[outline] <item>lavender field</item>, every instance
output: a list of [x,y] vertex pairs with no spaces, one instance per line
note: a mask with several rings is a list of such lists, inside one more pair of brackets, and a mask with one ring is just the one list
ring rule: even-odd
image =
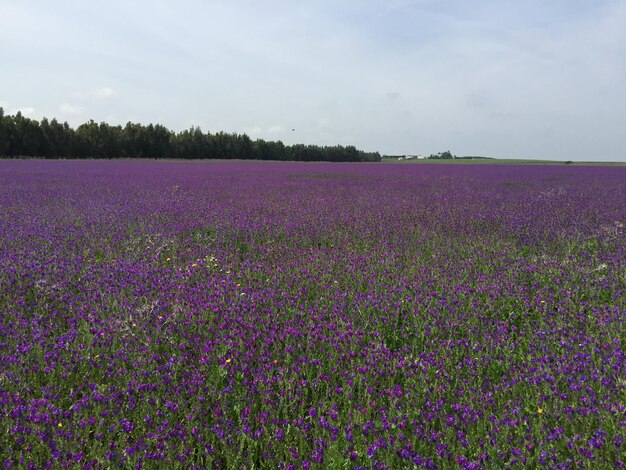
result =
[[469,468],[535,467],[558,468],[615,468],[626,464],[626,167],[257,163],[225,162],[188,163],[121,161],[1,161],[0,166],[0,452],[5,468]]

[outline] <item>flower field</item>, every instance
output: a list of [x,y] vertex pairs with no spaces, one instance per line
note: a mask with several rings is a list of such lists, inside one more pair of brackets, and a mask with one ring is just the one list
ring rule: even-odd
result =
[[0,456],[6,468],[470,468],[535,467],[558,468],[612,468],[626,465],[626,167],[198,162],[78,161],[0,161]]

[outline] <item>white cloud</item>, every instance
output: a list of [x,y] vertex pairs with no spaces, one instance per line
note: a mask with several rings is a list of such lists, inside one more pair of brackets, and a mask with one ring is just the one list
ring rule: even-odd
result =
[[114,89],[105,86],[100,88],[83,91],[75,91],[72,95],[75,99],[84,100],[99,100],[108,98],[114,95],[115,93]]
[[263,132],[263,128],[259,126],[255,126],[251,127],[244,127],[244,133],[245,133],[251,136],[258,136],[262,134]]
[[319,119],[318,118],[317,122],[320,128],[321,128],[325,129],[330,127],[332,122],[331,123],[331,119],[327,117],[323,117]]
[[19,108],[15,108],[11,110],[8,114],[14,115],[20,112],[23,116],[30,117],[34,115],[36,111],[35,112],[35,108],[31,107],[21,107]]
[[243,127],[243,132],[249,136],[253,138],[262,138],[268,135],[274,135],[274,139],[277,134],[282,134],[286,132],[286,130],[283,126],[279,125],[273,125],[268,127],[264,127],[256,125],[255,126]]
[[112,88],[108,87],[103,87],[98,89],[93,92],[93,97],[96,99],[102,99],[107,98],[113,95],[114,94],[114,90]]
[[84,109],[82,106],[70,104],[71,103],[62,103],[59,107],[60,112],[67,114],[74,115],[79,115],[83,113]]

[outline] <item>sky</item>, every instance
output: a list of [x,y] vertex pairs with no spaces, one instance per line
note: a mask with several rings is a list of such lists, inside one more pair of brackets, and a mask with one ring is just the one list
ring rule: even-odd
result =
[[123,125],[127,122],[160,123],[177,132],[197,125],[204,131],[245,133],[254,139],[280,140],[287,144],[348,145],[386,155],[429,154],[450,150],[453,154],[516,158],[626,162],[626,0],[223,0],[134,1],[130,0],[0,0],[0,106],[10,115],[19,111],[33,119],[54,118],[76,126],[89,120]]

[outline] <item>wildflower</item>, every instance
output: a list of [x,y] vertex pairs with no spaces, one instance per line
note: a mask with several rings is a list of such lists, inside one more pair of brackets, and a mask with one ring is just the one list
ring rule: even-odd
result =
[[62,422],[59,422],[57,426],[60,428],[64,427],[63,426]]
[[196,267],[197,265],[197,263],[193,263],[192,266],[192,267]]
[[323,464],[324,462],[324,450],[321,448],[316,448],[312,454],[311,459],[314,462],[319,464]]
[[544,410],[542,408],[538,408],[537,412],[538,414],[542,414]]
[[169,256],[166,260],[166,261],[170,261],[171,259]]
[[227,364],[231,363],[231,358],[227,358],[229,359],[226,359],[225,363]]

